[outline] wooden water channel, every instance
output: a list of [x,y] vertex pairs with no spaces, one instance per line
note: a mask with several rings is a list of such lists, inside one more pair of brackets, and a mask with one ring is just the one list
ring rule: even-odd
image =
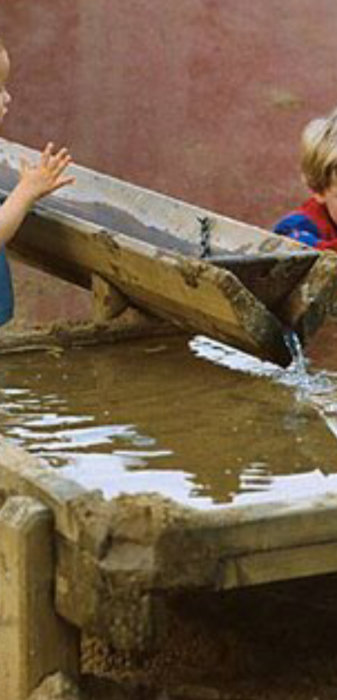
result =
[[[64,194],[46,199],[32,211],[11,243],[12,250],[27,262],[74,283],[93,290],[103,317],[108,318],[120,315],[130,304],[176,324],[192,332],[200,332],[286,367],[291,362],[291,354],[284,337],[284,328],[295,330],[304,345],[324,319],[337,287],[336,258],[335,254],[321,254],[293,241],[199,208],[74,165],[77,183]],[[20,158],[36,159],[39,155],[32,150],[0,140],[0,188],[3,198],[17,179]]]
[[[122,654],[149,656],[162,644],[167,596],[180,591],[205,591],[212,595],[226,590],[337,571],[337,491],[330,487],[315,496],[272,501],[259,504],[231,504],[205,512],[182,506],[157,495],[122,496],[107,502],[99,491],[88,492],[21,450],[4,442],[0,443],[0,578],[0,654],[3,666],[2,691],[7,700],[26,700],[46,677],[58,670],[77,681],[80,673],[80,635],[88,632],[106,640]],[[12,245],[22,258],[66,279],[94,289],[103,318],[121,315],[130,303],[190,329],[209,334],[286,366],[290,356],[282,335],[284,320],[306,340],[323,319],[336,290],[336,256],[322,255],[262,231],[75,166],[77,180],[76,199],[73,188],[62,200],[50,199],[30,214]],[[2,141],[0,182],[4,192],[13,182],[19,156],[28,150]],[[198,259],[200,219],[210,221],[213,262]]]

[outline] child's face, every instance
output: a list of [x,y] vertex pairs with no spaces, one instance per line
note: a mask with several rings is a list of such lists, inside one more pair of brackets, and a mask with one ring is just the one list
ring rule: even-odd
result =
[[318,202],[325,205],[332,220],[337,226],[337,182],[329,186],[322,194],[315,193],[315,197]]
[[7,90],[6,86],[9,75],[10,67],[10,63],[8,55],[5,49],[0,49],[0,124],[8,110],[8,106],[11,100],[11,98]]

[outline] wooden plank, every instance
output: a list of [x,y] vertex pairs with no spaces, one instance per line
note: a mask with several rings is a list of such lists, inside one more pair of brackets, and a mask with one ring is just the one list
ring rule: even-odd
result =
[[68,625],[61,617],[56,614],[54,602],[55,570],[55,557],[52,514],[47,508],[34,499],[14,496],[7,500],[0,512],[0,550],[1,572],[0,601],[1,618],[0,622],[1,694],[9,700],[27,700],[28,696],[44,678],[57,669],[78,677],[80,658],[80,638],[78,630]]
[[[78,165],[70,167],[69,171],[76,176],[76,185],[62,190],[61,194],[45,199],[46,205],[86,220],[90,220],[104,228],[110,228],[148,241],[169,248],[180,242],[179,252],[186,253],[192,249],[195,255],[199,255],[201,220],[207,218],[210,222],[212,245],[212,254],[227,252],[233,256],[274,254],[280,255],[301,250],[308,251],[308,247],[290,239],[270,233],[256,226],[249,225],[203,208],[117,179],[111,176]],[[1,186],[5,191],[11,189],[17,180],[20,159],[23,156],[32,161],[37,160],[38,152],[19,144],[0,139],[0,172]]]
[[332,311],[337,292],[337,255],[333,252],[325,252],[315,263],[305,277],[303,281],[292,290],[287,298],[280,306],[278,310],[278,317],[295,330],[303,344],[307,343],[323,322],[328,312]]
[[[300,333],[303,340],[307,340],[324,318],[337,287],[337,276],[332,264],[321,264],[323,256],[293,241],[149,190],[124,183],[112,177],[78,166],[71,166],[78,183],[43,201],[26,220],[12,244],[13,250],[27,262],[85,287],[90,287],[92,274],[100,276],[132,300],[134,304],[195,332],[202,332],[266,359],[285,365],[291,360],[280,324],[273,315]],[[0,184],[6,193],[16,181],[19,161],[23,155],[31,160],[38,158],[37,152],[19,145],[0,140]],[[200,230],[206,220],[211,234],[211,263],[198,260],[200,252]]]
[[93,223],[80,220],[54,211],[37,208],[28,216],[13,241],[13,247],[25,260],[38,265],[42,268],[85,286],[90,286],[92,273],[98,274],[114,285],[138,306],[188,329],[192,332],[202,332],[240,348],[264,359],[269,359],[285,366],[290,362],[291,356],[284,339],[282,326],[272,314],[229,272],[200,261],[186,258],[179,254],[160,252],[151,244],[103,229]]
[[[253,504],[229,505],[209,510],[198,510],[177,504],[159,495],[122,496],[109,502],[104,500],[101,494],[86,490],[78,484],[62,476],[62,472],[43,463],[20,448],[0,440],[0,496],[8,492],[36,498],[53,510],[56,531],[64,538],[75,543],[78,541],[78,513],[76,509],[79,501],[84,503],[86,496],[96,519],[110,524],[113,529],[119,526],[122,539],[138,541],[142,532],[148,532],[149,511],[156,515],[153,527],[153,542],[157,537],[164,570],[172,555],[177,563],[177,574],[189,581],[193,575],[192,558],[199,558],[204,551],[204,570],[210,565],[215,576],[214,563],[270,551],[272,555],[276,551],[337,542],[336,526],[337,504],[337,491],[327,484],[327,490],[312,496]],[[115,525],[111,519],[112,516],[116,517]],[[170,580],[174,583],[173,572]],[[165,554],[166,543],[168,548]]]
[[[115,178],[78,166],[73,166],[72,170],[76,176],[77,186],[63,190],[55,196],[45,199],[46,207],[95,223],[105,229],[112,230],[143,240],[163,249],[179,252],[189,257],[199,258],[201,251],[201,230],[206,222],[210,231],[211,241],[210,250],[212,263],[231,270],[255,296],[271,310],[284,299],[315,262],[319,254],[308,247],[286,238],[274,235],[257,227],[243,223],[173,198],[120,181]],[[23,155],[31,160],[37,158],[37,153],[18,144],[10,143],[0,139],[0,186],[8,191],[16,181],[19,158]],[[249,259],[249,265],[244,263]]]
[[282,549],[255,552],[250,554],[227,559],[223,564],[220,587],[226,590],[234,588],[251,586],[274,582],[333,573],[337,572],[337,541],[329,543],[322,543],[303,546],[298,546]]
[[122,316],[103,324],[96,323],[54,324],[37,330],[17,331],[8,331],[0,336],[0,354],[8,354],[20,352],[45,351],[56,351],[72,347],[81,347],[116,343],[122,341],[147,337],[154,337],[177,333],[176,327],[157,318],[144,315],[134,309],[129,308]]
[[[279,253],[247,254],[243,256],[233,255],[212,255],[208,260],[212,264],[232,271],[249,290],[272,311],[280,316],[279,305],[288,297],[292,290],[302,287],[301,281],[320,257],[319,253],[312,249],[302,250],[298,250]],[[285,307],[289,307],[287,301]]]
[[[235,254],[229,247],[233,232],[226,228],[222,234],[218,244],[207,257],[202,257],[203,261],[230,271],[239,278],[250,291],[271,310],[284,299],[319,257],[319,253],[307,247],[303,249],[294,248],[287,250],[269,249],[267,244],[275,243],[275,235],[270,242],[268,233],[262,232],[267,238],[261,245],[261,252]],[[189,258],[201,259],[201,251],[199,241],[200,233],[197,227],[194,236],[195,240],[191,241],[183,236],[161,229],[156,226],[146,227],[142,220],[125,212],[113,205],[113,190],[110,196],[110,202],[103,203],[69,200],[60,196],[47,200],[47,205],[40,205],[47,210],[51,208],[61,213],[70,215],[82,220],[89,221],[107,230],[112,230],[151,244],[157,248],[174,253],[179,253]],[[153,192],[148,195],[148,207],[152,206],[158,194]],[[128,188],[133,190],[134,186],[128,183]],[[200,219],[196,216],[195,220],[197,225]],[[189,209],[191,205],[184,204],[185,208]]]
[[98,323],[105,323],[119,316],[129,305],[127,297],[119,292],[116,288],[110,284],[99,275],[93,274],[91,287],[94,299],[94,320]]

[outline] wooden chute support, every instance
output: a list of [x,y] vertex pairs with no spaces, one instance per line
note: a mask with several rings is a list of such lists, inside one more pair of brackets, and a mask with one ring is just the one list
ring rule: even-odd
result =
[[92,285],[91,287],[93,294],[93,315],[95,323],[107,323],[121,314],[129,306],[129,302],[126,296],[119,291],[116,287],[100,276],[94,273],[91,278]]

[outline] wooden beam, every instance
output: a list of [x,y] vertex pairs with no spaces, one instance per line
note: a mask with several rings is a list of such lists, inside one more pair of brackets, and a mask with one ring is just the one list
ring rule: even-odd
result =
[[0,551],[1,571],[0,604],[1,616],[0,625],[1,683],[2,697],[12,700],[27,700],[28,696],[44,678],[57,669],[76,676],[79,672],[80,654],[80,632],[68,624],[56,614],[54,602],[55,570],[55,556],[52,514],[46,507],[32,498],[13,496],[8,499],[0,511]]
[[333,252],[326,252],[323,256],[322,254],[307,274],[301,284],[296,287],[292,290],[287,298],[280,306],[278,310],[278,315],[286,324],[291,326],[296,332],[304,345],[311,338],[323,322],[326,316],[332,309],[337,293],[337,255]]
[[275,361],[285,366],[290,362],[291,356],[284,339],[282,326],[277,320],[240,282],[232,273],[195,259],[171,252],[164,252],[147,242],[104,229],[97,225],[74,217],[38,207],[26,219],[11,246],[23,259],[64,278],[86,287],[90,287],[93,273],[102,277],[113,285],[135,305],[194,332],[201,332],[231,344],[260,357]]
[[0,354],[9,354],[19,352],[46,351],[62,349],[73,347],[80,347],[115,343],[126,340],[178,333],[177,328],[166,322],[154,317],[140,313],[135,309],[128,308],[122,315],[106,323],[95,323],[53,324],[42,329],[21,331],[7,331],[0,336]]
[[[79,166],[72,166],[71,171],[76,177],[76,185],[47,198],[27,218],[19,233],[12,242],[12,249],[25,261],[51,273],[90,289],[93,275],[101,277],[134,305],[180,325],[193,332],[201,332],[259,356],[286,365],[292,359],[283,337],[282,323],[299,332],[304,342],[314,332],[328,311],[337,289],[336,267],[331,258],[329,263],[322,262],[325,256],[294,241],[198,207]],[[17,178],[20,158],[37,159],[37,151],[0,139],[0,186],[5,197]],[[200,254],[201,230],[206,221],[210,236],[210,259],[198,260]],[[119,302],[115,300],[108,313],[118,313]],[[106,309],[106,304],[100,301],[98,315]]]
[[117,290],[118,289],[105,280],[100,276],[96,274],[92,274],[91,280],[92,282],[92,289],[94,300],[94,321],[97,323],[107,323],[112,319],[117,317],[128,307],[129,303],[127,297]]
[[[295,546],[281,549],[255,552],[233,558],[229,557],[224,562],[221,575],[219,573],[219,585],[225,589],[240,588],[274,582],[333,573],[337,572],[337,541],[327,543],[322,543],[303,546]],[[223,582],[220,584],[220,577]]]

